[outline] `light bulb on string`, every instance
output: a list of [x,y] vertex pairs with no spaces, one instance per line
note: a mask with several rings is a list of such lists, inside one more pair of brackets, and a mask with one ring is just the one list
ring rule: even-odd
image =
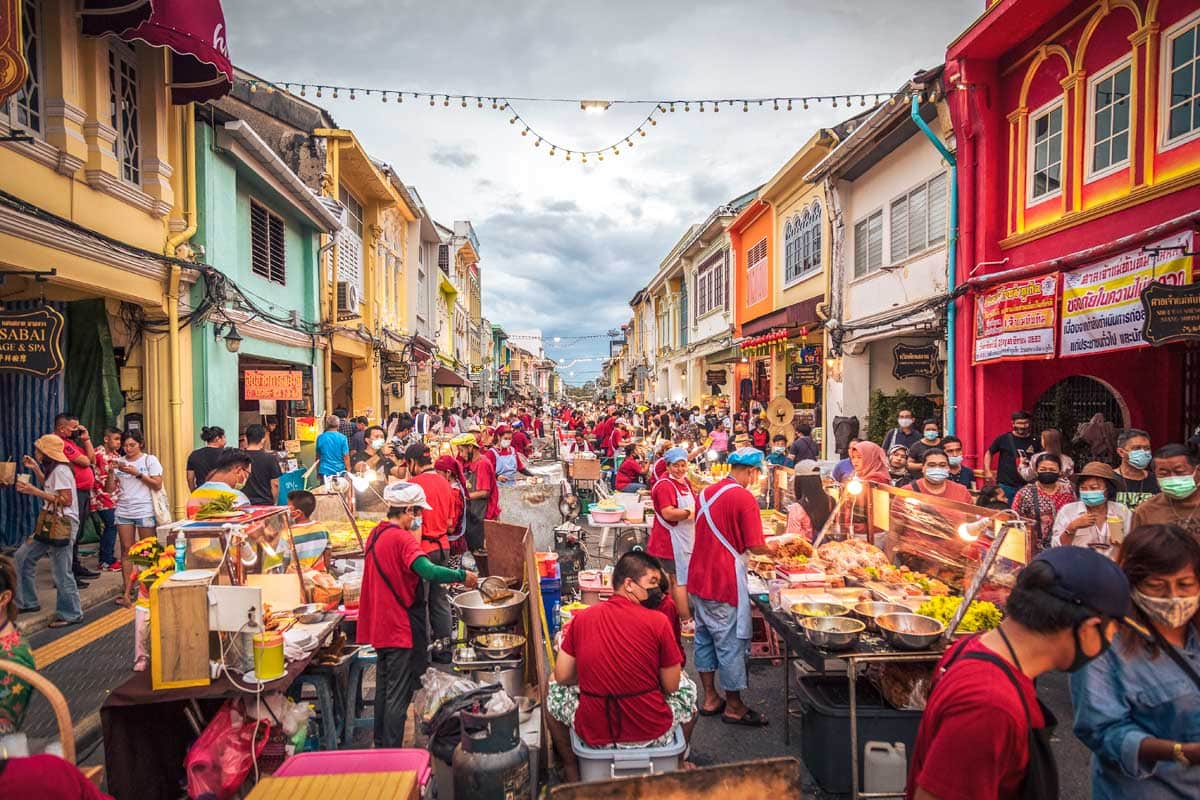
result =
[[838,104],[837,103],[837,98],[833,96],[832,101],[832,106],[833,108],[837,108]]
[[387,101],[387,93],[386,91],[381,94],[382,103],[386,103]]
[[743,112],[748,112],[748,103],[744,102],[743,103]]
[[670,112],[673,113],[675,112],[675,105],[676,104],[672,103],[670,105]]
[[554,156],[556,153],[556,147],[552,146],[549,152],[550,156]]
[[777,111],[780,110],[778,99],[773,100],[773,110]]
[[466,109],[467,105],[467,98],[463,97],[461,103],[461,107]]
[[449,105],[449,96],[445,94],[444,98],[444,102],[443,103],[444,107],[448,107]]
[[[646,137],[646,133],[643,129],[639,127],[638,132],[642,137]],[[652,119],[652,123],[653,125],[653,121]]]
[[598,160],[602,161],[604,160],[604,156],[602,152],[597,152]]
[[[650,121],[651,126],[655,126],[657,125],[657,121],[653,118],[651,118]],[[646,135],[644,131],[643,131],[642,135],[644,136]]]
[[479,108],[483,108],[483,102],[482,98],[478,98],[477,101],[477,107]]
[[542,140],[540,137],[536,140],[534,147],[540,147],[540,144]]
[[318,98],[322,97],[322,87],[317,85],[316,90],[316,95]]
[[306,96],[305,85],[301,85],[300,87],[300,91],[299,93],[301,97],[305,97]]
[[332,95],[333,99],[338,99],[338,91],[337,87],[333,87],[333,93]]
[[685,106],[684,111],[689,113],[690,109],[690,104],[685,102]]
[[525,129],[521,131],[521,135],[523,136],[527,136],[529,132],[529,128],[527,126]]
[[852,103],[852,99],[851,96],[847,95],[845,99],[846,101],[846,105],[849,109]]
[[760,107],[762,106],[764,101],[763,100],[759,100],[758,102],[758,106]]
[[431,107],[435,105],[434,95],[430,95],[429,98],[429,104]]
[[714,113],[719,113],[719,103],[714,102],[713,105],[713,109]]
[[252,80],[249,84],[249,89],[251,93],[257,93],[257,83]]
[[626,141],[627,146],[631,148],[635,145],[634,144],[630,138],[627,138]]
[[615,147],[613,149],[613,154],[615,155],[619,155],[619,149]]
[[866,103],[865,102],[865,96],[860,96],[860,107],[865,107]]
[[703,113],[705,109],[704,107],[704,103],[705,102],[701,101],[699,107],[700,112]]
[[495,110],[499,107],[495,98],[492,98],[491,106],[493,110]]
[[510,124],[515,124],[518,118],[517,116],[513,116],[510,120]]
[[353,100],[352,101],[356,99],[356,95],[354,90],[352,89],[350,92],[350,100]]
[[403,103],[403,94],[402,92],[398,92],[397,91],[396,96],[397,103]]

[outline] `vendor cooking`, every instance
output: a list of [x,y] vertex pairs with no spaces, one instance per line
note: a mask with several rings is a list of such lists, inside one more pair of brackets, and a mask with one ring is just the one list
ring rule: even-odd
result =
[[401,480],[384,488],[383,496],[388,505],[387,518],[373,529],[366,545],[358,624],[358,641],[372,645],[377,651],[377,665],[374,740],[375,747],[398,748],[403,746],[404,732],[410,701],[428,664],[428,639],[426,629],[425,594],[420,588],[420,580],[441,583],[463,582],[469,589],[477,585],[476,573],[434,565],[424,554],[419,541],[423,509],[431,508],[421,487]]
[[513,445],[512,433],[509,428],[502,426],[496,430],[496,446],[487,449],[483,454],[493,465],[497,482],[504,483],[515,481],[517,474],[532,475],[526,465],[524,458]]
[[688,454],[683,447],[674,447],[667,450],[662,459],[666,465],[666,475],[654,482],[651,493],[654,509],[654,520],[646,551],[660,560],[664,567],[675,579],[675,585],[672,589],[673,599],[680,616],[685,635],[693,636],[694,628],[687,595],[688,568],[694,545],[694,524],[696,505],[695,494],[687,478]]
[[[736,449],[727,459],[731,475],[701,491],[696,515],[694,547],[688,570],[688,595],[695,622],[695,664],[705,691],[701,716],[721,716],[723,722],[754,727],[766,725],[768,720],[757,711],[746,706],[740,694],[748,685],[746,657],[751,637],[751,609],[747,586],[748,553],[769,554],[775,549],[765,543],[758,503],[747,487],[760,481],[763,458],[761,451],[749,447]],[[723,700],[716,690],[715,673],[719,669],[726,696]]]

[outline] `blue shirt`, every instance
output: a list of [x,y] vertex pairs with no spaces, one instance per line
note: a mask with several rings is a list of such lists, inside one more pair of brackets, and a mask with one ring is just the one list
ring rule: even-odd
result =
[[772,451],[766,455],[766,460],[769,464],[781,466],[791,466],[792,464],[791,460],[786,452],[782,453],[776,453]]
[[852,463],[848,457],[838,462],[834,467],[832,471],[832,476],[835,481],[841,482],[848,479],[854,475],[854,468]]
[[[1200,769],[1164,761],[1148,765],[1137,758],[1140,743],[1147,738],[1158,738],[1186,743],[1200,741],[1200,690],[1176,663],[1163,652],[1152,660],[1144,650],[1127,657],[1121,643],[1122,631],[1113,647],[1070,679],[1075,715],[1074,732],[1092,751],[1093,800],[1172,800],[1185,797],[1200,797]],[[1181,654],[1200,672],[1200,637],[1193,625]]]
[[960,484],[969,489],[974,490],[975,486],[974,474],[973,470],[961,465],[960,470],[957,474],[951,472],[949,476],[949,480]]
[[319,435],[316,441],[316,451],[319,461],[318,471],[321,476],[336,475],[346,469],[344,457],[349,454],[349,445],[347,437],[338,431],[329,430]]

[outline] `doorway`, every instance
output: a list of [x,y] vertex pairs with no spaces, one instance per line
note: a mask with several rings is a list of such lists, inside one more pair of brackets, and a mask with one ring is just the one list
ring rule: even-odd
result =
[[[1116,432],[1129,426],[1128,410],[1116,392],[1107,384],[1089,376],[1077,375],[1067,378],[1053,385],[1040,396],[1033,409],[1035,430],[1056,429],[1062,433],[1064,453],[1071,456],[1078,468],[1092,459],[1115,464]],[[1101,418],[1096,425],[1092,421],[1098,414]]]

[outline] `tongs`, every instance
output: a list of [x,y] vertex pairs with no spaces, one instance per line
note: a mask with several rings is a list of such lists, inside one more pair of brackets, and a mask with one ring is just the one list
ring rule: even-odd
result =
[[513,596],[513,592],[509,587],[505,579],[498,576],[487,576],[481,580],[478,587],[480,594],[486,603],[493,604],[502,602]]

